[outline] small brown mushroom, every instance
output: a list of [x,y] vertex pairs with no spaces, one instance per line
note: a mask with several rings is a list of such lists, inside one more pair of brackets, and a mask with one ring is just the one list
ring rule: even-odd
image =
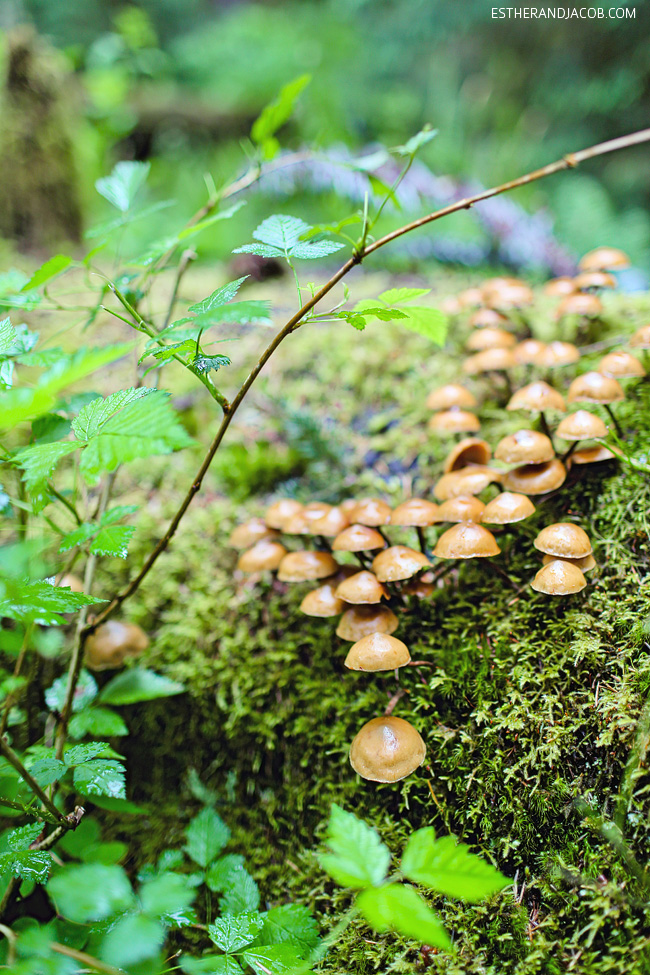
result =
[[146,633],[136,624],[113,619],[109,619],[88,636],[85,643],[85,664],[90,670],[99,671],[121,667],[126,658],[140,655],[149,646],[149,639]]
[[534,541],[535,548],[544,553],[560,558],[582,558],[592,553],[592,545],[586,532],[578,525],[568,522],[563,522],[550,525],[541,530]]
[[391,513],[391,509],[389,505],[381,499],[375,498],[366,498],[357,502],[356,506],[352,510],[349,515],[350,522],[371,527],[376,527],[386,524],[390,521]]
[[585,271],[576,276],[574,280],[577,289],[581,291],[608,289],[613,289],[617,287],[617,282],[614,276],[604,271],[596,270],[592,271]]
[[500,347],[496,348],[492,347],[476,353],[468,357],[463,363],[463,372],[469,375],[475,375],[490,372],[506,372],[518,365],[511,348]]
[[409,527],[427,527],[438,521],[438,505],[425,499],[415,498],[410,498],[397,506],[392,512],[390,520],[390,525]]
[[462,309],[482,306],[483,302],[483,294],[481,289],[476,287],[471,287],[464,290],[458,294],[457,299]]
[[352,606],[344,612],[338,625],[336,633],[343,640],[355,642],[367,635],[377,632],[392,634],[398,627],[398,618],[388,607],[381,605],[370,605],[368,606]]
[[500,327],[508,323],[508,318],[492,308],[480,308],[469,317],[468,323],[471,327],[478,329]]
[[443,466],[444,474],[473,465],[486,466],[492,457],[490,445],[485,440],[474,438],[465,438],[456,445],[448,454]]
[[243,572],[250,573],[277,569],[287,552],[286,548],[280,543],[271,539],[262,539],[250,548],[243,552],[238,559],[237,568]]
[[650,324],[638,329],[632,336],[629,343],[633,347],[646,350],[650,349]]
[[603,270],[607,271],[624,269],[630,266],[630,261],[628,256],[621,250],[607,246],[600,246],[584,255],[580,260],[578,266],[581,271],[586,271]]
[[409,578],[431,564],[424,554],[402,545],[393,545],[381,552],[373,559],[372,568],[380,582],[390,582],[403,580]]
[[372,572],[364,570],[354,574],[339,584],[336,590],[336,596],[348,603],[356,605],[380,603],[381,599],[388,596],[386,590]]
[[350,648],[344,663],[350,669],[361,671],[374,672],[388,670],[395,670],[409,663],[411,658],[408,648],[401,640],[384,633],[372,633],[358,641]]
[[459,495],[444,502],[440,505],[439,512],[439,521],[459,523],[464,522],[480,522],[485,507],[484,503],[474,496],[468,495]]
[[566,276],[562,276],[549,280],[543,287],[543,291],[545,295],[553,297],[560,297],[573,294],[577,289],[573,278]]
[[586,410],[579,410],[574,413],[563,418],[557,427],[556,436],[562,439],[575,442],[583,440],[607,437],[608,429],[604,422],[596,415]]
[[501,328],[491,327],[485,327],[476,330],[470,336],[466,344],[466,348],[470,351],[475,352],[501,348],[511,348],[516,345],[516,340],[515,336]]
[[493,308],[505,310],[525,307],[533,303],[534,297],[532,290],[528,285],[515,279],[494,279],[484,286],[483,292],[486,305]]
[[541,368],[545,368],[549,369],[572,364],[578,361],[580,357],[579,349],[572,343],[561,341],[552,341],[545,346],[537,355],[533,360],[533,364]]
[[459,470],[443,474],[434,487],[434,495],[441,502],[460,495],[478,495],[492,483],[500,483],[503,479],[503,474],[495,469],[488,466],[475,465],[466,467]]
[[345,513],[338,507],[332,507],[328,512],[310,523],[310,530],[311,534],[318,535],[325,537],[334,537],[339,535],[349,524],[349,520]]
[[237,549],[245,549],[250,547],[260,540],[267,538],[277,538],[279,533],[274,529],[269,527],[262,518],[254,518],[235,527],[230,536],[229,541],[229,545]]
[[604,356],[600,361],[597,371],[606,376],[618,379],[633,378],[639,378],[645,376],[646,372],[641,362],[634,356],[624,351],[614,351]]
[[549,437],[542,433],[533,430],[523,429],[503,438],[498,444],[495,450],[495,459],[508,464],[539,464],[552,460],[555,454],[552,442]]
[[364,725],[353,740],[350,750],[350,762],[353,768],[362,778],[376,782],[391,783],[401,780],[410,774],[424,762],[426,755],[425,743],[415,728],[405,720],[394,716],[385,716],[372,719]]
[[566,411],[564,399],[560,393],[544,381],[539,380],[527,385],[516,391],[511,398],[506,407],[507,411],[522,410],[541,413],[547,410]]
[[336,595],[336,585],[330,582],[326,582],[321,586],[310,592],[304,597],[300,605],[300,609],[304,614],[315,617],[323,618],[327,618],[339,615],[347,608],[346,603]]
[[521,521],[533,514],[536,510],[534,505],[527,496],[505,491],[498,495],[487,504],[480,519],[483,524],[505,525]]
[[333,575],[340,566],[328,552],[322,552],[306,550],[290,552],[285,555],[278,567],[278,579],[287,582],[299,582],[323,578]]
[[539,354],[545,347],[547,343],[534,339],[526,339],[515,346],[513,350],[513,354],[517,363],[521,365],[532,365]]
[[570,385],[567,395],[568,403],[579,402],[586,402],[607,405],[625,398],[625,392],[616,379],[595,371],[591,371],[578,376]]
[[585,465],[605,462],[615,459],[616,453],[602,445],[584,448],[574,451],[571,456],[566,460],[569,467],[573,465]]
[[531,585],[534,590],[549,595],[567,595],[577,593],[586,587],[587,581],[581,570],[571,563],[560,559],[555,559],[542,567],[537,573]]
[[482,526],[471,522],[454,525],[442,534],[434,550],[434,556],[444,559],[465,559],[481,557],[491,557],[499,554],[500,550],[493,534]]
[[428,425],[428,429],[435,433],[442,435],[449,435],[461,433],[472,433],[477,432],[480,428],[480,423],[477,417],[473,413],[453,407],[452,409],[436,413],[429,418]]
[[541,495],[557,489],[563,484],[566,478],[566,469],[560,460],[556,459],[540,464],[530,464],[515,468],[506,474],[503,481],[504,487],[507,491],[529,495]]
[[462,312],[462,306],[457,297],[453,296],[446,296],[440,303],[440,310],[445,314],[452,317],[456,316]]
[[267,510],[265,516],[265,522],[271,528],[283,531],[288,521],[303,509],[303,505],[295,499],[287,498],[283,498],[271,505]]
[[385,547],[386,543],[382,535],[374,529],[364,525],[353,524],[344,529],[334,540],[332,544],[333,551],[341,551],[354,552],[369,551]]
[[[596,567],[597,563],[593,556],[591,554],[581,558],[563,558],[562,560],[570,563],[576,566],[584,573],[591,570]],[[543,559],[543,565],[546,565],[550,562],[554,561],[557,557],[549,554],[544,554]]]
[[448,410],[457,407],[462,409],[471,408],[477,405],[476,397],[462,385],[455,383],[450,383],[431,391],[426,401],[426,407],[433,411]]
[[574,315],[586,317],[598,317],[602,312],[603,308],[602,303],[596,295],[578,292],[565,298],[557,305],[555,316],[557,320]]

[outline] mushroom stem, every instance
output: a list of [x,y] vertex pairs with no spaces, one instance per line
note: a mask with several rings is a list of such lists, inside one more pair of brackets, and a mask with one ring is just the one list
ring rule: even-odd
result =
[[400,699],[407,693],[402,687],[393,694],[388,703],[383,714],[387,717],[391,715]]
[[427,555],[426,544],[426,540],[424,532],[422,527],[416,525],[416,530],[418,538],[420,550],[423,554]]
[[509,576],[501,567],[492,561],[491,566],[508,584],[510,586],[517,591],[517,587],[513,580]]
[[552,435],[547,421],[545,415],[544,411],[540,411],[539,418],[541,431],[552,441]]
[[615,428],[616,432],[620,439],[624,439],[624,433],[622,428],[614,413],[609,404],[603,404],[605,409],[609,416]]
[[325,536],[319,535],[317,537],[319,546],[322,550],[330,552],[332,551],[331,545],[329,541]]
[[574,441],[570,446],[568,450],[560,457],[561,462],[566,465],[566,462],[577,448],[580,441]]

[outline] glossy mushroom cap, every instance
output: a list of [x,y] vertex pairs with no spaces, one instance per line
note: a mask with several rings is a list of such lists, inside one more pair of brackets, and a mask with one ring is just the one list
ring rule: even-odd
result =
[[149,646],[149,639],[146,633],[136,624],[113,619],[109,619],[88,636],[85,643],[85,665],[90,669],[98,671],[120,667],[126,658],[139,655]]
[[455,316],[461,313],[462,309],[462,305],[461,304],[456,296],[446,296],[440,303],[440,310],[445,314],[451,316]]
[[79,593],[84,592],[84,585],[82,579],[71,573],[65,573],[56,583],[57,587],[70,589],[74,593]]
[[587,402],[601,404],[609,404],[624,399],[626,394],[616,379],[606,376],[599,372],[591,371],[577,377],[570,385],[567,395],[568,403],[579,402]]
[[504,475],[495,469],[487,466],[474,465],[462,468],[461,470],[453,471],[445,474],[439,479],[434,488],[434,495],[441,502],[460,495],[477,495],[487,488],[489,484],[502,482]]
[[[591,554],[581,558],[563,558],[562,560],[570,563],[576,566],[584,573],[591,570],[596,567],[597,563],[593,556]],[[547,565],[558,557],[548,554],[544,554],[543,559],[543,565]]]
[[534,513],[535,507],[528,497],[524,495],[504,491],[498,495],[487,504],[480,519],[483,524],[505,525],[515,523],[525,519]]
[[488,464],[492,455],[490,446],[485,440],[474,438],[465,438],[452,449],[447,456],[443,469],[445,473],[462,469],[468,466],[475,465],[484,466]]
[[488,308],[480,308],[469,317],[468,323],[471,327],[479,329],[499,327],[508,323],[508,318],[494,309]]
[[512,411],[522,409],[531,412],[542,412],[547,410],[566,411],[564,399],[560,393],[544,381],[536,381],[516,391],[511,398],[506,407],[507,411]]
[[477,405],[477,401],[475,396],[470,391],[460,384],[452,383],[438,388],[432,391],[427,398],[426,403],[427,408],[434,411],[447,410],[457,407],[462,409],[467,408],[471,408]]
[[372,568],[380,582],[392,582],[407,579],[431,564],[424,554],[402,545],[394,545],[381,552],[373,559]]
[[535,464],[544,463],[553,459],[555,452],[550,438],[541,432],[524,429],[503,438],[498,444],[495,450],[495,459],[508,464]]
[[286,554],[278,566],[278,579],[287,582],[299,582],[316,579],[325,578],[334,574],[339,567],[332,555],[326,552],[303,550]]
[[602,303],[598,297],[592,294],[578,292],[565,298],[558,304],[555,314],[557,320],[573,315],[578,315],[588,317],[596,317],[602,312],[603,308]]
[[415,728],[403,719],[392,716],[373,718],[364,725],[354,739],[350,749],[350,762],[354,770],[363,778],[375,782],[390,783],[398,781],[409,775],[424,762],[426,755],[425,743]]
[[485,507],[484,503],[474,496],[468,495],[459,495],[444,502],[440,505],[439,514],[439,521],[444,522],[480,522]]
[[454,408],[441,412],[435,413],[430,418],[428,422],[428,429],[435,433],[442,434],[470,433],[477,432],[480,428],[480,423],[478,419],[474,414],[464,410]]
[[506,371],[513,368],[517,365],[512,349],[501,347],[492,347],[476,353],[465,360],[463,364],[463,372],[470,375],[474,375],[494,371]]
[[582,558],[592,553],[592,545],[586,532],[579,526],[573,523],[556,523],[545,527],[539,532],[534,542],[535,548],[544,553],[552,555],[558,558]]
[[445,559],[466,559],[480,557],[491,557],[499,554],[500,550],[493,534],[482,526],[471,522],[455,525],[443,533],[439,539],[434,551],[434,556]]
[[427,527],[438,521],[438,505],[425,499],[415,498],[410,498],[397,506],[392,512],[390,520],[390,525],[410,527]]
[[621,250],[606,246],[601,246],[585,254],[580,260],[578,266],[581,271],[608,270],[618,270],[626,268],[630,266],[630,261],[628,256]]
[[543,289],[544,294],[548,296],[557,297],[565,296],[574,293],[577,289],[576,285],[573,278],[566,276],[562,276],[550,280],[544,284]]
[[369,606],[353,606],[344,612],[338,625],[336,633],[343,640],[355,642],[367,635],[377,632],[391,634],[398,628],[398,620],[396,616],[388,607],[380,605],[371,605]]
[[477,287],[471,287],[464,290],[458,294],[457,299],[462,308],[480,307],[483,303],[483,293],[481,289]]
[[643,349],[650,349],[650,324],[638,329],[632,336],[629,343],[633,347]]
[[529,495],[541,495],[557,489],[563,484],[566,478],[566,470],[561,461],[555,459],[546,463],[525,465],[513,469],[506,474],[503,481],[504,487],[507,491]]
[[510,348],[516,345],[516,340],[515,336],[501,328],[491,327],[484,327],[473,332],[466,343],[466,347],[469,351],[476,352],[492,349],[505,348]]
[[556,429],[556,436],[562,439],[570,441],[577,441],[589,439],[602,438],[607,435],[608,429],[602,419],[586,410],[579,410],[563,418]]
[[311,534],[318,535],[325,537],[334,537],[339,535],[349,524],[349,520],[345,513],[338,507],[332,507],[327,513],[316,519],[311,522],[310,529]]
[[531,288],[524,283],[514,280],[498,283],[498,279],[494,279],[491,285],[484,288],[484,300],[489,307],[500,309],[522,308],[533,303],[534,295]]
[[271,539],[262,539],[249,549],[243,552],[238,559],[237,568],[243,572],[250,573],[277,569],[283,559],[287,554],[286,548],[280,543]]
[[585,465],[595,463],[599,463],[615,459],[616,455],[615,452],[601,445],[585,448],[576,451],[566,460],[569,467],[573,465]]
[[579,592],[586,587],[587,581],[583,573],[575,564],[559,559],[554,559],[542,567],[537,573],[531,585],[534,590],[549,595],[567,595]]
[[275,529],[282,531],[284,530],[287,522],[294,516],[303,510],[303,505],[294,499],[288,498],[284,498],[274,503],[267,509],[264,520],[269,527]]
[[580,357],[579,349],[575,345],[571,343],[560,341],[552,341],[545,346],[537,355],[533,360],[533,364],[541,368],[553,368],[572,364],[578,361]]
[[259,541],[266,538],[275,538],[279,535],[276,530],[269,527],[262,518],[254,518],[235,527],[230,536],[229,541],[229,545],[237,549],[245,549],[250,547]]
[[617,287],[617,282],[614,276],[604,271],[584,271],[575,277],[574,281],[577,288],[582,291],[592,289],[613,289]]
[[364,525],[353,524],[344,529],[334,540],[331,547],[335,551],[341,551],[356,552],[373,550],[385,547],[386,543],[382,535],[374,529]]
[[300,605],[300,609],[304,614],[315,617],[324,618],[340,615],[347,607],[346,603],[336,595],[336,584],[328,582],[307,594],[303,599]]
[[350,522],[371,527],[380,526],[386,524],[390,521],[391,513],[391,509],[389,505],[381,499],[375,498],[366,498],[357,502],[356,506],[352,510],[349,515]]
[[408,648],[401,640],[384,633],[372,633],[358,641],[351,647],[345,660],[345,666],[352,670],[372,672],[388,670],[394,670],[409,663],[411,659]]
[[546,343],[535,339],[527,339],[514,346],[513,353],[517,364],[528,365],[533,364],[537,356],[545,347]]
[[616,378],[639,378],[645,376],[646,372],[641,362],[634,356],[624,351],[614,351],[604,356],[600,361],[597,371],[606,376]]
[[364,570],[356,573],[340,583],[336,590],[336,596],[348,603],[356,605],[379,603],[382,598],[386,598],[388,594],[377,578],[372,572]]

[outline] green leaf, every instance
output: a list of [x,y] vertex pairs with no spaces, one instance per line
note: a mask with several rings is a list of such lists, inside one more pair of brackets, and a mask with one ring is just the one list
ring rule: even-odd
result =
[[318,946],[320,940],[316,923],[308,908],[299,904],[291,903],[275,907],[262,915],[263,926],[259,934],[258,943],[264,945],[287,943],[294,944],[305,956]]
[[451,942],[442,924],[437,916],[411,886],[400,884],[389,884],[381,887],[368,888],[360,893],[356,901],[356,906],[373,930],[382,933],[393,931],[403,936],[434,947],[445,949],[451,948]]
[[137,193],[148,177],[150,166],[149,162],[121,161],[114,168],[109,176],[98,179],[95,183],[95,187],[99,193],[122,213],[126,213],[130,208]]
[[46,625],[60,625],[67,622],[62,614],[74,612],[82,606],[105,601],[82,593],[73,593],[68,587],[58,587],[47,581],[33,582],[29,583],[5,579],[5,599],[0,601],[0,615],[13,619],[38,621]]
[[303,74],[282,87],[277,97],[266,106],[254,123],[251,130],[251,139],[264,150],[264,158],[268,159],[273,158],[277,151],[277,141],[272,138],[278,130],[292,115],[297,98],[311,80],[311,75]]
[[195,352],[196,342],[189,339],[155,350],[149,347],[139,359],[140,363],[151,356],[155,357],[158,361],[161,366],[175,357]]
[[23,479],[26,486],[30,491],[40,485],[50,477],[59,461],[65,456],[73,452],[79,448],[79,444],[68,441],[57,441],[59,442],[36,444],[28,446],[17,452],[14,456],[14,461],[24,470]]
[[247,253],[256,255],[267,258],[282,258],[287,256],[285,251],[277,247],[261,243],[248,244],[243,245],[233,250],[233,254],[243,253]]
[[404,309],[408,316],[401,324],[405,327],[416,332],[440,346],[444,344],[447,331],[447,317],[440,311],[433,308],[413,306],[408,305]]
[[67,771],[66,765],[62,762],[52,757],[36,760],[28,769],[39,785],[44,788],[61,779]]
[[183,875],[169,872],[157,877],[144,884],[140,889],[139,896],[142,906],[142,910],[150,916],[159,917],[176,914],[188,908],[194,899],[195,893]]
[[246,870],[242,869],[232,874],[232,883],[226,890],[223,896],[218,900],[222,914],[239,914],[245,911],[255,911],[259,909],[260,903],[260,897],[259,890],[255,881]]
[[124,766],[116,761],[100,759],[78,766],[74,769],[73,778],[74,784],[78,791],[87,796],[96,795],[103,795],[114,798],[126,799]]
[[[82,669],[73,700],[72,712],[77,712],[88,706],[96,696],[98,690],[96,681],[88,671]],[[45,700],[49,709],[54,712],[59,711],[63,708],[66,696],[68,679],[66,675],[55,680],[51,686],[45,690]]]
[[203,354],[198,354],[191,361],[191,366],[194,371],[200,374],[207,374],[212,370],[217,371],[223,366],[231,365],[231,360],[226,356],[221,355],[211,356]]
[[288,215],[276,214],[265,219],[255,230],[252,235],[255,240],[275,248],[285,255],[290,253],[295,245],[299,242],[301,237],[312,228],[302,219]]
[[126,559],[128,552],[128,545],[135,530],[135,526],[112,525],[101,528],[89,549],[90,553],[105,556],[112,556]]
[[206,868],[227,844],[230,838],[230,831],[219,815],[212,808],[205,808],[196,816],[192,820],[185,831],[187,839],[185,849],[192,860],[200,866]]
[[182,971],[189,975],[242,975],[242,970],[235,958],[228,955],[207,955],[200,958],[193,958],[183,954],[180,959],[180,964]]
[[244,869],[245,858],[238,854],[227,854],[210,863],[205,876],[205,882],[212,891],[219,892],[224,892],[236,884],[236,876],[237,871]]
[[345,243],[324,239],[314,240],[301,241],[294,245],[291,251],[291,257],[301,259],[315,259],[330,255],[342,249],[345,245]]
[[341,886],[355,888],[363,888],[381,883],[385,878],[390,862],[390,852],[381,840],[376,830],[372,828],[352,814],[345,811],[336,804],[332,804],[325,842],[332,852],[320,854],[319,861],[324,870]]
[[0,321],[0,356],[4,356],[10,353],[16,343],[17,337],[17,333],[8,317]]
[[79,739],[88,734],[105,737],[123,736],[128,734],[128,728],[121,716],[108,708],[96,707],[90,707],[72,716],[68,729],[71,738]]
[[105,685],[99,696],[99,701],[105,704],[125,705],[183,693],[185,689],[183,685],[173,681],[150,670],[133,667],[119,674]]
[[395,305],[404,303],[429,294],[431,289],[427,288],[415,288],[402,287],[398,288],[393,288],[386,291],[379,295],[379,300],[388,305]]
[[212,924],[208,925],[208,934],[211,940],[221,949],[225,952],[236,952],[252,943],[262,928],[264,923],[261,916],[258,912],[247,912],[236,916],[229,916],[216,919]]
[[101,525],[104,526],[113,524],[122,518],[138,511],[139,507],[136,505],[118,505],[111,508],[105,512],[101,519]]
[[36,822],[10,831],[5,837],[9,849],[13,851],[24,851],[28,850],[31,844],[37,840],[41,833],[43,828],[41,823]]
[[253,968],[257,975],[281,975],[292,972],[294,968],[300,967],[304,969],[304,959],[301,953],[295,946],[288,944],[277,944],[244,951],[242,956],[245,962]]
[[438,135],[438,129],[433,129],[430,125],[426,125],[418,133],[413,136],[403,145],[397,147],[392,151],[400,155],[414,157],[420,148],[432,141]]
[[27,881],[42,884],[47,881],[52,862],[50,854],[45,851],[17,851],[0,856],[0,874],[10,873]]
[[100,396],[94,399],[82,408],[72,423],[72,428],[76,438],[80,441],[86,442],[99,433],[104,425],[121,410],[134,402],[142,399],[153,392],[149,387],[132,387],[127,389],[117,391],[105,398]]
[[[137,964],[155,956],[163,943],[165,935],[165,929],[159,921],[142,914],[132,914],[118,920],[103,939],[98,953],[100,958],[115,966],[123,968]],[[158,965],[154,971],[159,971]]]
[[43,284],[60,274],[72,264],[72,258],[62,254],[57,254],[44,263],[33,275],[26,284],[22,287],[21,291],[26,292],[37,289]]
[[97,864],[65,866],[54,875],[47,885],[48,894],[53,898],[58,913],[77,923],[83,923],[102,920],[127,910],[132,906],[134,898],[130,883],[124,870],[120,866]]
[[198,315],[203,315],[208,313],[215,308],[219,308],[231,301],[237,294],[242,284],[247,278],[247,276],[243,276],[226,284],[217,289],[208,297],[190,306],[188,310]]
[[473,854],[466,845],[460,844],[450,835],[436,840],[434,828],[428,827],[416,831],[409,839],[402,858],[401,870],[409,879],[422,884],[448,896],[472,903],[477,903],[503,889],[510,882],[492,864]]
[[59,553],[64,553],[74,547],[82,544],[97,533],[99,526],[95,523],[82,523],[62,538],[59,548]]
[[[395,308],[390,308],[383,306],[374,306],[371,304],[367,308],[365,301],[356,307],[353,312],[347,314],[360,314],[365,318],[376,318],[384,321],[388,321],[400,319],[404,319],[408,317],[405,311]],[[347,313],[340,313],[342,317]],[[359,306],[363,304],[363,308]]]
[[93,759],[106,752],[107,746],[105,742],[89,742],[67,748],[63,756],[66,766],[71,767],[82,764]]

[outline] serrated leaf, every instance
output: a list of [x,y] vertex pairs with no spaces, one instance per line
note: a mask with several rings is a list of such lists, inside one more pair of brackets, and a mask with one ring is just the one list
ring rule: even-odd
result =
[[21,291],[26,292],[37,289],[43,284],[60,274],[72,264],[72,258],[62,254],[57,254],[44,263],[33,275],[26,284],[22,287]]
[[493,865],[472,853],[466,845],[460,844],[450,835],[436,840],[434,829],[430,827],[418,830],[410,837],[402,858],[401,869],[408,878],[446,895],[472,903],[476,903],[504,888],[510,882]]
[[117,865],[86,864],[64,867],[50,880],[47,886],[48,893],[54,900],[58,913],[75,922],[83,924],[88,922],[99,921],[129,909],[133,905],[134,898],[130,883],[124,870]]
[[175,695],[184,692],[184,686],[150,670],[133,667],[119,674],[106,684],[99,695],[99,699],[103,704],[124,705]]
[[400,319],[404,319],[408,317],[406,312],[397,308],[390,308],[383,306],[379,306],[370,304],[369,306],[364,302],[355,307],[353,314],[358,312],[367,318],[376,318],[384,321],[388,321]]
[[304,968],[304,959],[302,954],[295,946],[288,944],[279,944],[245,950],[242,956],[245,962],[253,968],[257,975],[283,975],[290,972],[297,967]]
[[353,327],[358,330],[361,331],[365,329],[367,323],[364,315],[359,313],[348,311],[343,312],[339,312],[338,317],[344,320]]
[[414,156],[422,147],[430,142],[438,135],[438,129],[432,129],[430,125],[426,125],[417,133],[408,140],[404,145],[396,147],[393,151],[400,155],[407,156]]
[[97,759],[91,762],[75,767],[73,777],[75,787],[84,795],[102,795],[122,799],[126,798],[125,787],[125,773],[124,766],[118,762],[110,760]]
[[124,517],[134,513],[139,510],[138,505],[117,505],[105,512],[101,519],[101,526],[111,525],[118,521]]
[[236,872],[244,869],[245,858],[238,854],[227,854],[210,863],[205,875],[205,882],[210,889],[215,892],[224,892],[236,884]]
[[254,240],[279,249],[283,254],[288,254],[304,235],[311,229],[310,225],[301,219],[290,215],[276,214],[264,220],[255,230],[252,235]]
[[112,525],[101,528],[96,537],[90,546],[89,553],[105,556],[112,556],[122,558],[126,558],[128,553],[128,545],[135,530],[135,526],[129,526]]
[[117,391],[107,397],[97,397],[81,409],[78,415],[72,422],[72,428],[76,438],[80,441],[86,441],[97,435],[105,424],[116,414],[130,404],[152,394],[153,390],[147,387],[133,387]]
[[0,357],[10,353],[16,342],[17,336],[16,330],[8,317],[0,321]]
[[35,822],[10,831],[6,836],[6,841],[8,846],[11,851],[25,851],[29,849],[30,845],[38,839],[43,829],[42,823]]
[[264,923],[259,935],[258,943],[264,945],[287,943],[294,944],[305,956],[319,945],[320,940],[316,923],[308,908],[299,904],[292,903],[272,908],[261,916]]
[[106,737],[123,736],[128,734],[128,728],[121,716],[108,708],[96,707],[91,707],[72,716],[68,728],[71,737],[77,739],[81,738],[88,734]]
[[247,276],[243,276],[226,284],[217,289],[208,297],[190,306],[188,310],[198,315],[205,315],[215,308],[223,306],[234,299]]
[[194,891],[183,875],[169,872],[154,878],[146,883],[140,888],[139,895],[143,911],[151,916],[158,917],[175,914],[185,911],[191,904],[195,896]]
[[56,442],[30,445],[17,452],[14,456],[14,460],[23,470],[23,480],[26,486],[30,491],[44,482],[51,476],[60,460],[65,456],[72,453],[79,448],[79,444],[68,441],[58,441]]
[[204,330],[216,324],[247,324],[252,323],[271,324],[272,320],[269,311],[269,302],[265,300],[249,300],[214,306],[209,312],[203,313],[192,319],[187,318],[173,324],[176,325],[190,323],[196,328]]
[[266,106],[253,124],[251,131],[251,137],[253,141],[265,149],[264,156],[268,160],[275,154],[272,150],[276,144],[274,139],[271,147],[267,145],[278,130],[291,116],[297,99],[306,86],[311,80],[311,75],[304,74],[297,77],[282,87],[277,97]]
[[52,861],[49,853],[45,851],[19,851],[0,856],[0,874],[10,873],[27,881],[42,884],[47,881]]
[[401,322],[402,326],[416,332],[440,346],[444,344],[447,331],[447,318],[441,311],[432,308],[407,305],[403,310],[407,313],[407,318]]
[[358,895],[356,902],[356,906],[373,930],[382,933],[393,931],[403,936],[437,948],[448,949],[452,946],[449,937],[438,917],[411,886],[400,884],[390,884],[379,887],[367,888]]
[[74,612],[81,607],[105,601],[82,593],[74,593],[69,588],[54,586],[50,581],[26,582],[7,580],[5,584],[5,599],[0,601],[0,615],[13,619],[41,621],[46,625],[62,625],[67,621],[62,614]]
[[252,254],[266,258],[282,258],[286,256],[286,252],[280,248],[259,242],[250,244],[242,245],[234,249],[232,253],[236,254],[243,253]]
[[219,904],[222,914],[239,914],[245,911],[255,911],[259,909],[260,903],[260,897],[259,890],[255,881],[246,870],[242,869],[233,874],[232,882],[219,900]]
[[150,169],[150,163],[146,162],[126,161],[120,161],[114,168],[109,176],[98,179],[95,183],[96,190],[114,206],[124,214],[128,211],[138,191],[146,180]]
[[106,751],[107,746],[105,742],[87,742],[67,749],[64,754],[64,761],[66,766],[70,767],[84,763],[100,755]]
[[40,786],[44,788],[61,779],[65,774],[67,769],[64,763],[52,757],[39,759],[28,768],[30,773]]
[[262,929],[264,922],[261,915],[257,912],[247,912],[234,916],[228,916],[216,919],[212,924],[208,925],[208,935],[215,944],[226,953],[236,952],[251,944]]
[[336,804],[332,804],[325,841],[331,852],[319,854],[319,862],[323,868],[336,882],[345,887],[362,888],[380,884],[385,878],[390,862],[390,852],[378,835],[377,831],[352,814],[345,811]]
[[217,813],[209,807],[204,809],[192,819],[185,832],[187,841],[185,848],[191,859],[201,867],[206,868],[227,844],[230,838],[230,830]]
[[164,364],[171,360],[176,356],[181,356],[185,354],[194,352],[196,345],[195,341],[187,339],[156,350],[148,347],[144,354],[139,358],[139,363],[152,356],[157,359],[160,365]]
[[[82,669],[73,700],[72,711],[76,713],[89,705],[92,700],[96,697],[98,688],[95,680],[87,670]],[[62,710],[66,696],[68,679],[66,675],[55,680],[51,686],[45,690],[45,700],[48,707],[53,712]]]
[[236,959],[228,955],[207,955],[200,958],[194,958],[183,955],[180,959],[180,964],[182,971],[189,975],[242,975],[242,970]]
[[294,245],[291,251],[291,257],[301,259],[317,259],[334,253],[342,249],[345,245],[344,243],[330,240],[309,240],[305,241],[301,241]]
[[218,371],[222,366],[227,366],[231,364],[231,360],[226,356],[221,355],[211,356],[203,354],[195,355],[191,362],[191,366],[194,371],[200,374],[208,374],[211,370]]
[[98,530],[99,526],[95,523],[82,523],[62,538],[59,548],[59,553],[64,553],[77,545],[81,545],[95,534]]
[[[162,945],[165,935],[165,928],[159,921],[142,914],[130,914],[118,920],[102,940],[98,953],[100,957],[114,966],[125,968],[145,961],[155,956]],[[160,971],[157,965],[153,970]]]
[[388,305],[396,305],[408,302],[417,298],[422,297],[430,293],[431,289],[427,288],[418,288],[401,287],[389,289],[378,296],[379,300]]

